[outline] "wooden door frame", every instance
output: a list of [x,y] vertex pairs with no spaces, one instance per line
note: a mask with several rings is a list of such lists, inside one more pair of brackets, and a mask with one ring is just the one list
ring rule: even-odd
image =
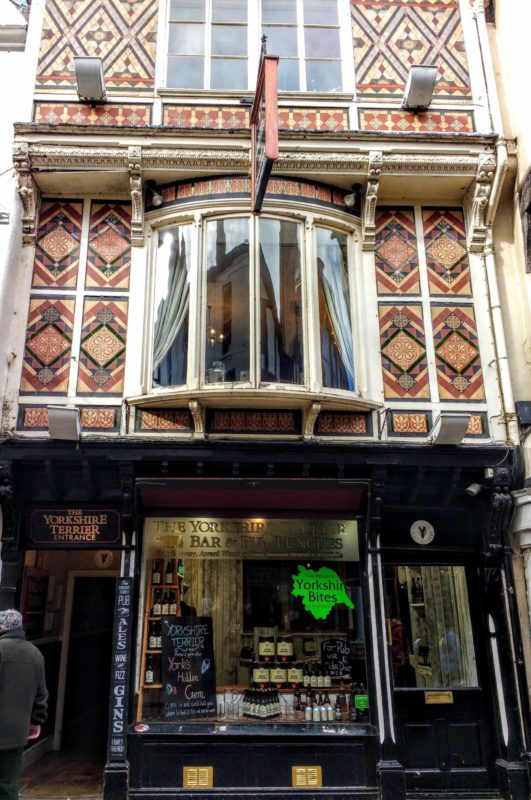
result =
[[52,750],[57,751],[61,749],[62,739],[62,731],[68,659],[69,654],[72,613],[72,607],[76,578],[85,577],[113,578],[115,581],[119,574],[119,570],[98,570],[68,570],[65,600],[65,611],[61,636],[62,643],[58,682],[55,722],[52,745]]

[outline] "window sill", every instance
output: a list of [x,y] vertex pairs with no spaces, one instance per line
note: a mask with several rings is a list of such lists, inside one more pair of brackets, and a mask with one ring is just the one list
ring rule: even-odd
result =
[[136,731],[132,725],[128,733],[141,737],[177,735],[202,735],[226,737],[233,736],[264,736],[287,737],[301,736],[306,737],[327,737],[356,738],[376,735],[377,731],[374,725],[366,723],[347,723],[337,722],[321,723],[290,721],[275,722],[271,721],[239,721],[234,720],[225,722],[221,721],[201,722],[163,722],[143,723],[148,730]]
[[[178,99],[183,99],[190,101],[204,102],[205,100],[220,101],[239,104],[245,105],[248,103],[252,105],[254,97],[254,91],[246,90],[228,91],[166,88],[162,87],[157,90],[158,96],[165,100],[174,101]],[[279,104],[293,104],[293,102],[313,101],[323,101],[327,103],[339,103],[343,105],[354,101],[353,93],[347,92],[286,92],[278,91]]]

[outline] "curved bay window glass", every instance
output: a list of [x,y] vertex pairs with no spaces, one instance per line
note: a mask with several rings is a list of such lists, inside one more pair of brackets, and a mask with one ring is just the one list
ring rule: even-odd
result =
[[263,382],[274,381],[299,384],[304,384],[302,321],[300,224],[272,219],[261,219],[259,223],[260,243],[260,360],[261,378]]
[[[355,385],[351,279],[352,271],[348,261],[349,234],[324,225],[312,226],[302,213],[298,219],[268,216],[208,216],[201,225],[185,223],[160,230],[154,284],[152,371],[154,388],[194,389],[222,384],[240,384],[242,390],[266,388],[272,384],[282,384],[288,391],[311,386],[314,392],[321,383],[323,390],[354,391]],[[307,332],[318,329],[317,352],[309,353]]]
[[177,386],[186,383],[186,376],[188,349],[190,251],[191,252],[191,225],[183,225],[178,227],[167,229],[160,238],[157,259],[155,287],[155,318],[153,348],[153,383],[159,386]]
[[347,239],[345,234],[321,228],[317,228],[317,260],[319,303],[319,314],[321,337],[321,357],[323,377],[323,385],[327,387],[351,390],[355,389],[354,380],[354,363],[348,270]]

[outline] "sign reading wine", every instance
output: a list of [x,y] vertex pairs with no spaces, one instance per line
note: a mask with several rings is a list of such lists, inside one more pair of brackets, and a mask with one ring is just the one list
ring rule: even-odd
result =
[[162,675],[163,697],[163,719],[168,720],[216,716],[216,686],[213,641],[212,617],[171,617],[162,618]]

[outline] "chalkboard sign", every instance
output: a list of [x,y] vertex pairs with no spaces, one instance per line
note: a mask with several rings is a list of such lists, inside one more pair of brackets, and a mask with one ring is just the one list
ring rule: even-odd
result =
[[216,688],[212,621],[212,617],[181,617],[169,616],[162,619],[162,675],[163,697],[163,719],[168,720],[212,716],[216,714]]
[[133,582],[131,578],[118,578],[116,587],[111,679],[109,728],[108,743],[108,760],[119,761],[125,760],[126,756],[129,680],[132,626],[133,619],[132,610],[132,594]]
[[350,678],[350,646],[347,641],[338,639],[329,639],[321,642],[321,658],[324,671],[329,673],[331,677],[340,678]]

